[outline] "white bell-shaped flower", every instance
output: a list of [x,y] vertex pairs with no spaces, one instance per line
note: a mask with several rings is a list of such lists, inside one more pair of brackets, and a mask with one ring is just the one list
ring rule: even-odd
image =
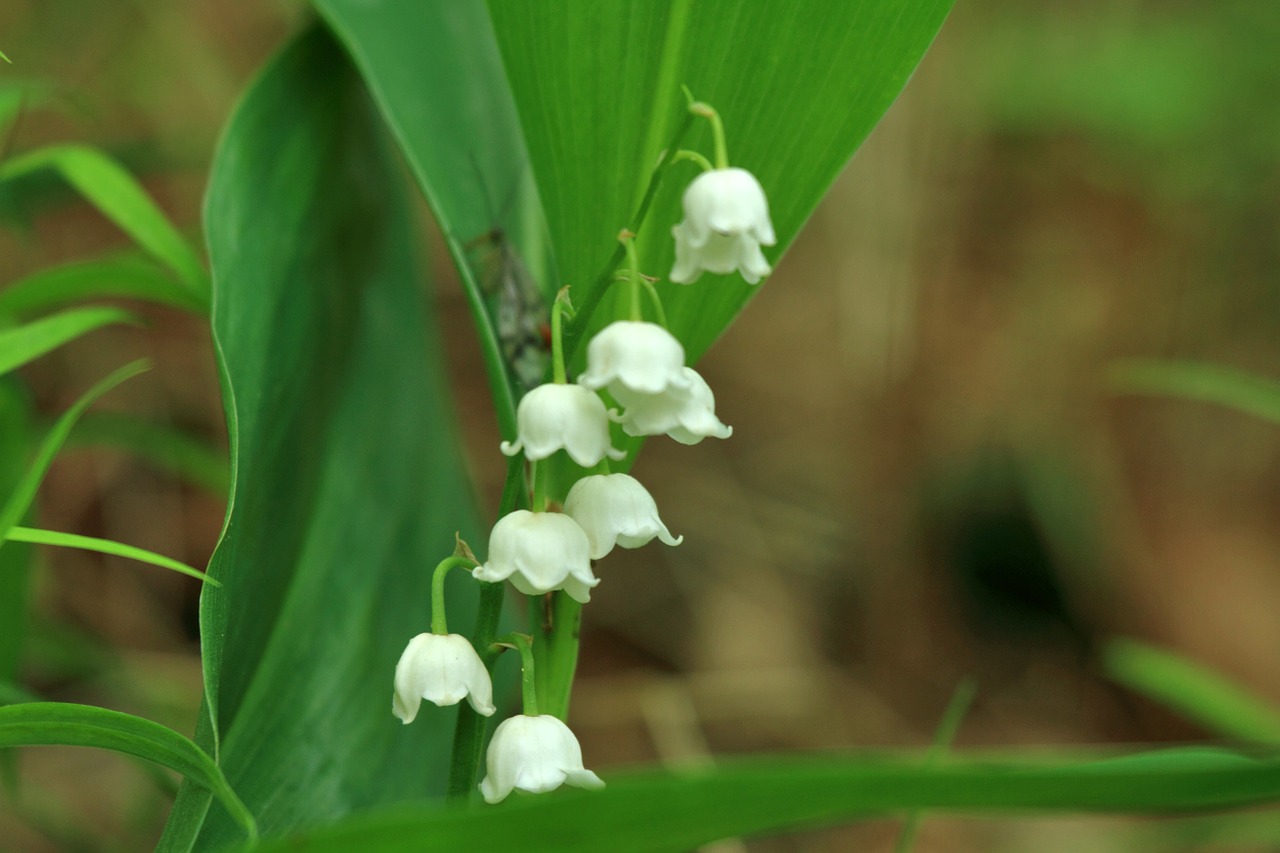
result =
[[740,168],[706,170],[691,182],[683,196],[684,220],[672,229],[676,243],[675,262],[669,277],[671,281],[686,284],[694,283],[703,271],[726,275],[737,270],[748,283],[754,284],[772,271],[760,250],[761,245],[772,246],[777,242],[769,216],[767,199],[760,184],[750,172]]
[[600,582],[592,573],[589,555],[590,546],[586,533],[573,519],[562,513],[517,510],[499,519],[490,533],[488,561],[473,571],[474,579],[490,582],[498,582],[509,579],[516,589],[527,595],[538,595],[561,589],[578,602],[585,603],[590,600],[590,590]]
[[548,715],[517,715],[503,721],[497,728],[488,747],[486,760],[487,774],[478,787],[487,803],[494,804],[504,800],[514,788],[536,794],[548,792],[564,784],[590,789],[603,788],[605,784],[595,773],[584,768],[581,747],[570,729],[558,718]]
[[683,372],[690,383],[686,389],[674,388],[660,395],[622,395],[619,400],[626,406],[623,414],[615,418],[627,434],[634,436],[666,434],[677,441],[689,445],[697,444],[705,437],[727,438],[732,435],[732,427],[725,425],[716,417],[714,394],[703,378],[691,368],[686,367]]
[[611,392],[658,394],[672,387],[687,388],[688,382],[683,373],[685,355],[683,346],[669,331],[654,323],[624,320],[613,322],[593,337],[588,346],[587,356],[588,370],[578,377],[579,384],[594,391],[608,386]]
[[591,559],[603,559],[616,545],[626,548],[639,548],[656,537],[669,546],[679,545],[684,537],[673,537],[659,516],[655,501],[642,484],[627,474],[588,475],[575,483],[566,498],[563,510],[583,528],[590,544]]
[[522,451],[529,461],[542,460],[563,448],[577,464],[587,468],[598,464],[606,455],[613,459],[622,459],[626,452],[612,449],[608,427],[609,415],[602,400],[592,391],[577,385],[547,383],[534,388],[521,399],[517,409],[518,438],[514,444],[503,441],[500,448],[505,455],[512,456]]
[[423,698],[439,706],[453,705],[465,698],[477,713],[488,716],[494,713],[491,678],[471,643],[460,635],[422,633],[411,640],[397,663],[394,681],[393,713],[407,725],[415,719]]

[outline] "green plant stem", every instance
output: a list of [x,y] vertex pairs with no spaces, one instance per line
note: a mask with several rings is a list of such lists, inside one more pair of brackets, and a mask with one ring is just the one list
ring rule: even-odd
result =
[[[488,717],[477,714],[468,703],[460,703],[453,741],[447,797],[451,802],[468,802],[477,786],[477,778],[488,737]],[[479,582],[480,589],[476,622],[471,641],[491,675],[498,654],[491,649],[499,624],[505,598],[505,585],[500,583]],[[525,494],[524,485],[524,460],[521,454],[509,459],[507,476],[498,512],[499,519],[519,507]]]
[[629,270],[630,292],[630,320],[640,322],[643,318],[641,302],[641,278],[638,259],[634,243],[634,235],[624,231],[620,238],[625,250]]
[[526,634],[514,632],[503,637],[494,644],[495,651],[500,652],[503,647],[510,647],[518,650],[521,658],[523,715],[537,716],[539,712],[536,681],[536,669],[532,646],[532,638]]
[[534,462],[530,465],[533,480],[531,504],[532,510],[536,512],[545,512],[549,503],[548,492],[548,483],[551,473],[549,462],[543,461],[541,462]]
[[706,157],[699,152],[685,149],[678,152],[673,162],[688,160],[697,164],[705,171],[711,171],[716,168]]
[[570,696],[578,658],[582,605],[562,590],[551,593],[549,606],[549,619],[544,618],[533,624],[542,634],[533,645],[538,668],[538,684],[542,713],[556,716],[563,721],[567,720]]
[[[934,767],[947,751],[954,740],[960,725],[974,699],[976,692],[976,683],[970,678],[965,678],[956,688],[945,710],[934,736],[932,745],[926,757],[926,766]],[[909,853],[913,848],[923,815],[923,810],[917,809],[910,812],[895,845],[894,853]]]
[[446,576],[452,569],[462,566],[473,570],[477,565],[473,560],[459,556],[452,556],[440,562],[434,570],[432,582],[432,617],[431,622],[433,634],[444,635],[449,633],[447,623],[445,605],[444,584]]
[[552,307],[551,314],[552,338],[552,349],[553,381],[557,384],[566,384],[567,376],[562,339],[562,317],[566,307],[562,298],[558,296]]
[[663,304],[654,284],[645,279],[642,283],[649,295],[652,303],[657,321],[663,328],[667,328],[668,324]]
[[[564,356],[567,363],[572,363],[573,357],[587,329],[593,314],[614,277],[614,273],[625,256],[626,248],[619,244],[600,275],[589,286],[584,297],[579,304],[574,320],[566,331],[564,343]],[[626,230],[638,235],[666,170],[674,161],[682,140],[692,126],[694,115],[686,109],[661,161],[653,173],[645,193],[635,213]]]

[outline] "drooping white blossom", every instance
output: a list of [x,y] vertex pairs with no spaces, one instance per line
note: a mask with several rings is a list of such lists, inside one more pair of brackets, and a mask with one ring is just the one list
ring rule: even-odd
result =
[[564,512],[575,520],[586,533],[590,546],[590,558],[603,559],[616,545],[626,548],[639,548],[656,537],[669,546],[679,545],[684,537],[674,537],[659,516],[655,501],[641,483],[627,474],[588,475],[575,483],[565,499]]
[[473,571],[473,577],[481,581],[498,582],[509,579],[516,589],[527,595],[538,595],[561,589],[578,602],[585,603],[590,600],[590,589],[600,583],[591,570],[587,535],[575,520],[562,513],[517,510],[501,518],[492,529],[489,540],[488,561]]
[[671,388],[687,387],[688,382],[683,373],[685,352],[682,345],[670,332],[655,323],[621,320],[610,324],[593,337],[588,346],[587,357],[588,370],[578,377],[579,384],[592,390],[607,388],[617,397],[619,391],[648,394],[662,393]]
[[634,436],[666,434],[677,441],[689,445],[697,444],[707,437],[726,438],[732,436],[732,427],[725,425],[716,417],[714,394],[704,379],[691,368],[686,367],[683,371],[689,383],[687,388],[673,388],[662,394],[650,395],[624,395],[619,398],[625,407],[623,414],[615,418],[627,434]]
[[486,759],[487,774],[478,787],[487,803],[493,804],[504,800],[514,788],[533,793],[541,793],[553,790],[564,784],[590,789],[603,788],[605,783],[593,772],[584,768],[581,747],[570,729],[556,717],[548,715],[516,715],[502,722],[495,731],[489,746]]
[[763,188],[751,173],[740,168],[706,170],[689,184],[683,196],[684,220],[672,229],[676,243],[675,262],[669,277],[671,281],[686,284],[694,283],[704,271],[723,275],[738,271],[748,283],[754,284],[772,271],[759,246],[773,246],[776,241]]
[[488,716],[496,712],[492,700],[492,683],[488,672],[469,640],[459,635],[422,633],[411,640],[397,663],[394,680],[393,713],[407,725],[415,719],[423,698],[439,706],[453,705],[465,698],[477,713]]
[[576,463],[584,467],[595,466],[606,456],[620,460],[626,453],[612,448],[608,428],[609,415],[601,398],[586,388],[576,385],[548,383],[533,389],[522,398],[517,408],[517,440],[514,444],[504,441],[499,448],[506,456],[513,456],[522,450],[529,461],[543,460],[563,448]]

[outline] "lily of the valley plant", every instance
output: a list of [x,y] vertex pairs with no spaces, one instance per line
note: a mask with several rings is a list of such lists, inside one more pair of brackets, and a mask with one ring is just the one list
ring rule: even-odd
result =
[[[449,706],[465,698],[476,715],[494,715],[492,665],[501,650],[518,650],[521,658],[523,712],[498,724],[487,749],[487,772],[478,787],[486,803],[498,803],[514,790],[540,794],[566,784],[588,789],[605,783],[584,766],[579,743],[562,718],[568,695],[547,695],[564,672],[570,682],[577,655],[577,618],[598,583],[591,561],[605,558],[615,547],[640,548],[656,538],[670,547],[681,544],[661,518],[653,497],[636,478],[609,468],[627,455],[614,446],[611,423],[628,436],[666,436],[688,445],[733,434],[716,415],[714,396],[706,381],[686,363],[682,343],[667,330],[660,299],[649,278],[639,270],[633,232],[620,232],[628,267],[620,280],[630,287],[630,300],[618,300],[628,313],[605,326],[587,345],[587,369],[572,383],[567,373],[562,328],[566,316],[582,327],[589,318],[575,315],[565,288],[551,309],[552,349],[551,380],[529,391],[517,405],[517,436],[501,443],[500,452],[510,457],[523,453],[522,485],[529,509],[509,507],[490,532],[486,562],[475,561],[464,543],[435,569],[430,632],[411,639],[396,669],[393,711],[406,725],[414,720],[421,700]],[[675,283],[693,283],[704,271],[720,274],[738,273],[752,285],[771,272],[760,247],[775,244],[765,192],[750,172],[729,166],[722,123],[711,106],[690,101],[689,111],[710,121],[715,145],[715,164],[695,151],[681,151],[671,160],[692,160],[704,168],[683,193],[684,220],[672,227],[677,258],[668,278]],[[552,620],[548,649],[529,634],[511,634],[482,649],[448,631],[443,590],[445,574],[461,567],[486,586],[509,581],[518,593],[534,598],[535,609]],[[458,738],[484,739],[485,725],[469,729],[460,722],[453,771],[469,781],[476,771],[458,757],[468,749]],[[571,483],[554,482],[549,465],[562,453],[587,472]],[[642,289],[651,297],[656,323],[643,316]],[[470,797],[470,781],[460,790],[455,778],[449,787],[454,797]],[[558,592],[567,598],[553,604],[539,599]],[[601,393],[621,408],[611,410]]]

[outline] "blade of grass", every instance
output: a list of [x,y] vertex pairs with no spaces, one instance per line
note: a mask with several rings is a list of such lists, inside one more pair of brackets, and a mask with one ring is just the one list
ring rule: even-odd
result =
[[1224,366],[1201,362],[1134,358],[1115,361],[1109,367],[1106,374],[1107,385],[1115,393],[1171,397],[1224,406],[1280,424],[1280,381]]
[[103,214],[129,235],[150,255],[173,270],[190,293],[204,305],[209,305],[209,278],[195,252],[133,176],[117,162],[102,152],[88,146],[69,144],[45,147],[14,158],[0,166],[0,182],[16,179],[45,169],[53,169]]
[[0,331],[0,376],[5,374],[87,333],[111,324],[139,322],[130,314],[120,309],[107,307],[89,307],[69,310],[12,328]]
[[88,407],[105,394],[128,379],[150,368],[148,360],[138,360],[118,369],[94,385],[60,417],[46,435],[37,451],[35,458],[0,511],[0,537],[6,537],[9,531],[23,518],[33,501],[38,488],[55,456],[62,446],[75,423]]
[[[976,695],[976,683],[970,678],[966,678],[958,684],[944,712],[935,734],[931,748],[926,759],[927,766],[934,766],[946,753],[954,741],[956,734]],[[894,849],[896,853],[908,853],[913,849],[923,815],[923,810],[917,809],[911,812],[905,822]]]
[[9,529],[5,538],[9,540],[34,544],[76,548],[135,560],[175,571],[217,586],[221,584],[201,571],[174,559],[140,548],[111,540],[69,533],[16,526]]
[[155,262],[139,254],[131,253],[61,265],[38,271],[10,285],[0,292],[0,315],[28,317],[84,300],[110,298],[135,299],[176,308],[199,314],[208,314],[208,306],[194,296]]
[[208,755],[187,738],[160,724],[128,714],[90,706],[67,703],[35,702],[0,707],[0,748],[43,745],[83,746],[105,749],[147,760],[176,771],[211,791],[221,802],[236,822],[243,827],[251,842],[257,838],[256,824],[253,817],[231,788],[221,771]]
[[1104,653],[1104,666],[1112,679],[1200,724],[1216,734],[1247,742],[1268,745],[1280,745],[1280,710],[1215,672],[1171,652],[1135,640],[1117,639],[1108,644]]

